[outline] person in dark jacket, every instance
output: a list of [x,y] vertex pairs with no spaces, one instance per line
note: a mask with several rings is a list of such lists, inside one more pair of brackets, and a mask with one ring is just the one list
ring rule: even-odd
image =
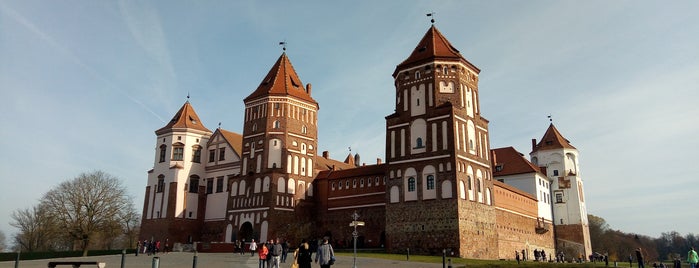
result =
[[299,246],[294,253],[294,258],[297,264],[298,264],[298,268],[311,268],[312,258],[312,251],[310,247],[310,246],[304,238]]

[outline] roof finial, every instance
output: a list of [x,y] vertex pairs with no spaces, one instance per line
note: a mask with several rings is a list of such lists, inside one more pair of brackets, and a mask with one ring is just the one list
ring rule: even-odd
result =
[[434,15],[437,13],[435,12],[430,12],[432,13],[427,13],[426,16],[431,17],[432,17],[431,19],[431,23],[434,24],[435,22]]
[[186,97],[187,98],[187,102],[189,102],[190,96],[189,90]]
[[551,115],[549,115],[547,116],[550,122],[552,123],[552,119],[553,120]]
[[218,127],[220,130],[221,126],[221,122],[218,122]]
[[283,48],[283,51],[287,50],[286,49],[286,43],[287,45],[286,41],[281,41],[283,42],[279,42],[279,46],[280,44]]
[[351,147],[348,147],[349,152],[351,153]]

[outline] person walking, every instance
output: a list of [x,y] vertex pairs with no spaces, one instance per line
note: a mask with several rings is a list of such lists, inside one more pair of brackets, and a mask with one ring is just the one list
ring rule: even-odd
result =
[[286,261],[289,249],[289,245],[287,241],[285,240],[282,244],[281,242],[282,248],[281,263],[285,263]]
[[638,268],[644,268],[644,256],[642,252],[642,250],[640,247],[636,249],[635,254],[636,252],[636,257],[638,264]]
[[295,260],[298,265],[298,268],[311,268],[312,256],[312,252],[309,245],[306,240],[307,239],[302,239],[302,242],[296,250],[294,254],[294,256]]
[[688,253],[687,262],[690,264],[690,268],[697,268],[697,264],[699,261],[699,257],[697,253],[694,248],[695,247],[691,247],[689,252]]
[[[252,239],[249,247],[251,254],[251,256],[255,256],[253,255],[255,254],[257,249],[257,245],[254,239]],[[244,243],[243,246],[244,247],[245,247]]]
[[315,259],[315,263],[319,263],[321,268],[329,268],[333,263],[334,265],[334,251],[331,245],[329,244],[328,237],[324,237],[322,243],[318,248]]
[[259,258],[259,268],[266,268],[268,259],[267,261],[268,250],[265,244],[263,242],[260,247],[258,252]]
[[272,262],[272,268],[280,268],[279,264],[281,260],[281,256],[283,252],[283,247],[280,242],[280,238],[277,238],[274,242],[271,250]]

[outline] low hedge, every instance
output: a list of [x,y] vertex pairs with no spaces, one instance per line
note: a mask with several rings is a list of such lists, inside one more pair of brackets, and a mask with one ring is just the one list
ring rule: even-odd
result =
[[[26,260],[49,259],[57,258],[78,257],[82,257],[82,251],[58,251],[56,252],[20,252],[20,260]],[[88,250],[88,256],[93,256],[112,255],[121,254],[123,250]],[[10,252],[8,253],[0,253],[0,261],[12,261],[16,260],[17,256],[17,252]],[[127,254],[131,253],[131,254],[135,253],[135,249],[126,249]]]

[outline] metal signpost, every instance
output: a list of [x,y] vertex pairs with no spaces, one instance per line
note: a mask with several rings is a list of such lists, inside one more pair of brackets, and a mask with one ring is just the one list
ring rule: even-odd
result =
[[354,230],[352,234],[353,236],[354,251],[353,264],[353,268],[357,268],[356,264],[357,250],[357,239],[358,237],[357,226],[363,226],[366,224],[362,221],[356,221],[359,217],[358,213],[355,211],[352,215],[352,217],[353,221],[351,222],[349,226],[354,228]]

